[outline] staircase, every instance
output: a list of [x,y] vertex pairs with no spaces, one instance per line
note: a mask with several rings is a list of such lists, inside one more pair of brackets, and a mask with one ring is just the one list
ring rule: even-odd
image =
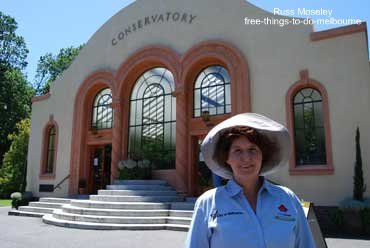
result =
[[114,230],[118,229],[129,230],[158,230],[163,229],[187,231],[189,227],[195,202],[195,198],[186,198],[179,194],[163,180],[127,180],[123,181],[115,181],[113,185],[108,185],[106,190],[99,190],[97,195],[90,195],[89,199],[85,200],[54,198],[41,198],[39,202],[31,202],[28,206],[20,207],[18,211],[10,211],[9,214],[27,216],[42,217],[44,223],[66,227],[86,229]]

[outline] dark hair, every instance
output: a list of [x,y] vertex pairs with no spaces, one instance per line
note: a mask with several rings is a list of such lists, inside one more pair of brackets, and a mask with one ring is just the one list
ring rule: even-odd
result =
[[216,145],[216,148],[213,155],[213,158],[218,164],[223,165],[227,168],[231,170],[230,166],[226,163],[228,156],[230,148],[234,140],[241,137],[245,137],[252,143],[258,146],[262,153],[262,166],[266,160],[267,161],[271,159],[274,152],[277,149],[276,144],[265,135],[263,135],[255,129],[249,127],[243,126],[238,126],[227,130],[221,134]]

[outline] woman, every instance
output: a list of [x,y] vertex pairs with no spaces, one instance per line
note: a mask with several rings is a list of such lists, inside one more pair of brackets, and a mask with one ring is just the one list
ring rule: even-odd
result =
[[287,163],[289,157],[290,141],[287,129],[280,124],[264,116],[252,113],[243,113],[228,119],[219,124],[210,131],[201,145],[201,149],[205,162],[212,172],[226,179],[230,179],[226,185],[208,191],[199,197],[196,203],[193,217],[186,243],[186,248],[220,248],[224,247],[237,248],[272,247],[287,248],[291,247],[308,248],[315,247],[311,232],[299,199],[292,191],[285,187],[275,185],[262,177],[271,173],[281,166]]

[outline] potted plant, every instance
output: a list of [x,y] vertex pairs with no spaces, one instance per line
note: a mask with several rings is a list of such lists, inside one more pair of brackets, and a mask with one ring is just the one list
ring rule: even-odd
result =
[[21,206],[22,206],[22,194],[19,192],[16,192],[12,193],[10,197],[12,199],[11,206],[12,204],[12,208],[14,208],[18,210],[18,207]]
[[80,180],[79,178],[78,186],[79,190],[79,194],[86,194],[87,192],[87,183],[86,179],[82,178]]

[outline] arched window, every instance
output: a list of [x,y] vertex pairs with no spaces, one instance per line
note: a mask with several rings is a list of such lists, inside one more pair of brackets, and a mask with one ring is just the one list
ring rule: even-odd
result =
[[293,103],[294,107],[294,129],[296,166],[308,165],[319,165],[326,164],[325,132],[322,107],[322,97],[319,91],[313,88],[303,88],[295,94]]
[[42,153],[40,167],[40,179],[51,179],[55,178],[56,166],[57,155],[58,137],[58,125],[54,118],[52,113],[49,117],[49,120],[45,127],[43,131],[42,148]]
[[334,173],[331,148],[331,137],[329,111],[328,95],[324,86],[319,82],[308,77],[308,70],[302,70],[300,73],[300,79],[291,86],[288,91],[286,97],[286,102],[287,120],[288,128],[292,136],[292,152],[289,167],[290,174],[295,175],[322,175]]
[[194,91],[194,117],[200,117],[204,113],[211,115],[215,115],[229,113],[231,112],[230,82],[230,78],[227,70],[223,67],[218,65],[214,65],[206,68],[199,74],[195,82]]
[[130,100],[129,144],[128,149],[128,156],[135,160],[142,160],[146,159],[150,161],[155,169],[162,169],[175,168],[175,154],[176,132],[176,99],[172,95],[174,88],[174,79],[172,73],[168,70],[164,68],[153,68],[142,75],[137,81],[133,89]]
[[55,147],[56,131],[54,126],[52,126],[49,130],[48,134],[47,151],[46,161],[46,165],[44,168],[44,173],[42,174],[53,174],[54,172],[55,149]]
[[104,88],[106,89],[101,90],[96,96],[93,103],[92,116],[92,120],[91,127],[97,129],[107,129],[112,128],[113,122],[112,98],[111,90],[108,88]]

